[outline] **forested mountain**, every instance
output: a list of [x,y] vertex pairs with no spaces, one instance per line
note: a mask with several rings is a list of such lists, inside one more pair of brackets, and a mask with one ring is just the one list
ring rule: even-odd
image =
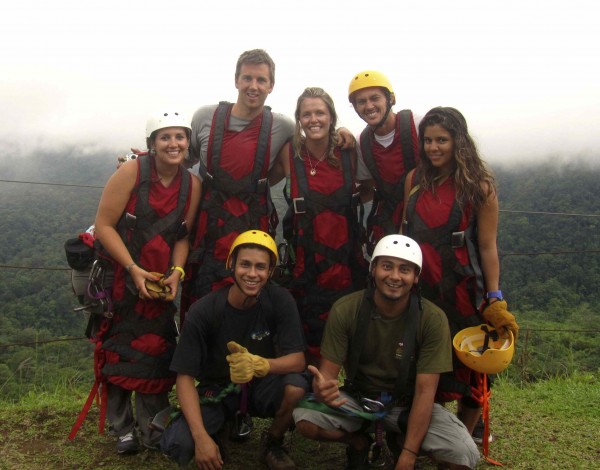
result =
[[558,319],[564,309],[582,303],[600,304],[600,292],[598,285],[600,274],[600,198],[598,194],[600,170],[578,165],[559,168],[547,165],[510,170],[496,171],[499,185],[500,219],[499,244],[502,266],[502,283],[513,302],[520,309],[544,309],[554,318]]
[[[50,342],[60,338],[83,336],[86,320],[85,315],[72,310],[77,304],[71,290],[63,243],[87,228],[93,221],[102,186],[115,168],[115,151],[107,150],[83,156],[73,149],[65,152],[43,152],[32,156],[0,160],[0,360],[0,395],[15,396],[26,386],[47,384],[55,380],[88,381],[91,375],[91,345],[84,339]],[[528,351],[527,376],[536,376],[540,369],[550,373],[565,367],[596,370],[600,365],[600,350],[597,334],[600,317],[600,226],[600,200],[597,195],[600,168],[581,164],[561,165],[546,164],[517,168],[494,168],[499,185],[500,213],[499,247],[501,256],[502,288],[522,327],[540,330],[522,345],[538,349]],[[560,329],[567,332],[544,333],[540,331]],[[555,358],[560,364],[550,366]]]
[[[70,272],[67,268],[63,246],[64,242],[92,224],[102,187],[115,167],[115,152],[101,152],[83,157],[74,150],[64,153],[38,153],[30,157],[8,158],[0,160],[0,201],[0,309],[0,396],[17,396],[31,386],[43,386],[49,382],[82,380],[82,376],[91,377],[91,345],[84,339],[44,343],[63,337],[83,337],[86,321],[85,315],[71,311],[77,304],[70,287]],[[77,187],[5,182],[5,180],[44,183],[62,183],[96,187]]]

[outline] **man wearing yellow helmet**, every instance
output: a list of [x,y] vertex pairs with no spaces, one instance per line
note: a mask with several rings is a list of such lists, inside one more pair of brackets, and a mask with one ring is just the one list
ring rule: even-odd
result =
[[367,248],[370,255],[374,246],[383,236],[399,232],[403,208],[403,188],[406,174],[415,167],[419,157],[419,145],[412,112],[408,109],[395,113],[392,108],[396,102],[395,94],[388,78],[380,72],[368,69],[357,74],[351,79],[348,92],[349,99],[358,115],[367,123],[359,138],[356,178],[360,185],[363,202],[373,201],[372,207],[367,219],[368,243]]
[[[183,414],[176,418],[165,431],[160,448],[184,467],[193,458],[199,468],[221,469],[224,461],[224,453],[220,436],[227,422],[235,421],[242,408],[253,416],[274,417],[271,427],[263,433],[261,445],[261,458],[269,469],[293,470],[295,465],[283,447],[284,434],[292,423],[293,406],[303,396],[308,385],[301,374],[305,366],[304,353],[305,347],[299,315],[293,297],[286,289],[267,284],[277,261],[277,248],[275,242],[267,233],[257,230],[241,233],[234,241],[227,257],[226,266],[234,278],[234,284],[209,294],[194,303],[189,311],[170,368],[177,373],[176,390]],[[242,393],[237,393],[239,388],[236,384],[242,384]]]

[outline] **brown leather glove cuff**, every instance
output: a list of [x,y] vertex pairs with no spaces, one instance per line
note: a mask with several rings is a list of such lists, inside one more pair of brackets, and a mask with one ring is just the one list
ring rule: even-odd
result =
[[483,310],[482,314],[484,319],[488,322],[495,328],[500,331],[507,329],[513,332],[515,340],[518,334],[519,327],[513,314],[510,313],[507,309],[507,302],[503,300],[501,301],[497,301],[490,304]]

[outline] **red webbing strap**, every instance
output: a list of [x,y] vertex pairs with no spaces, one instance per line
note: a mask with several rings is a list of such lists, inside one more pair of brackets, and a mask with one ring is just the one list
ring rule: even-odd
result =
[[95,381],[84,405],[68,437],[69,440],[73,440],[86,418],[94,398],[100,406],[99,433],[104,435],[106,413],[107,409],[107,392],[106,381],[102,374],[101,370],[105,363],[105,355],[102,347],[103,341],[99,338],[103,338],[111,323],[105,320],[102,324],[94,340],[96,344],[94,352],[94,365]]
[[96,380],[83,407],[68,437],[69,440],[73,440],[84,421],[88,413],[94,398],[97,394],[100,383]]
[[490,458],[489,455],[489,417],[490,405],[489,400],[491,396],[491,389],[488,389],[487,378],[487,374],[477,374],[478,388],[479,399],[482,407],[482,416],[484,423],[484,431],[482,441],[484,459],[491,464],[498,466],[503,466],[503,464]]

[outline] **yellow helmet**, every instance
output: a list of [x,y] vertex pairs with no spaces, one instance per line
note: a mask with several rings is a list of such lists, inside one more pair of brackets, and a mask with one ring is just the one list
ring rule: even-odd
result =
[[348,97],[349,100],[352,104],[352,94],[359,90],[370,87],[382,87],[388,90],[392,98],[394,95],[394,91],[388,78],[383,73],[372,70],[367,70],[359,73],[354,76],[349,84]]
[[494,328],[485,324],[467,328],[458,332],[453,339],[453,346],[459,360],[468,367],[478,372],[489,374],[496,374],[506,369],[511,362],[514,354],[514,337],[510,330],[507,335],[500,337]]
[[234,252],[243,245],[258,245],[267,249],[271,255],[271,269],[278,263],[278,255],[276,243],[270,235],[265,232],[258,230],[249,230],[238,235],[232,244],[226,261],[226,265],[227,269],[231,269],[232,265]]

